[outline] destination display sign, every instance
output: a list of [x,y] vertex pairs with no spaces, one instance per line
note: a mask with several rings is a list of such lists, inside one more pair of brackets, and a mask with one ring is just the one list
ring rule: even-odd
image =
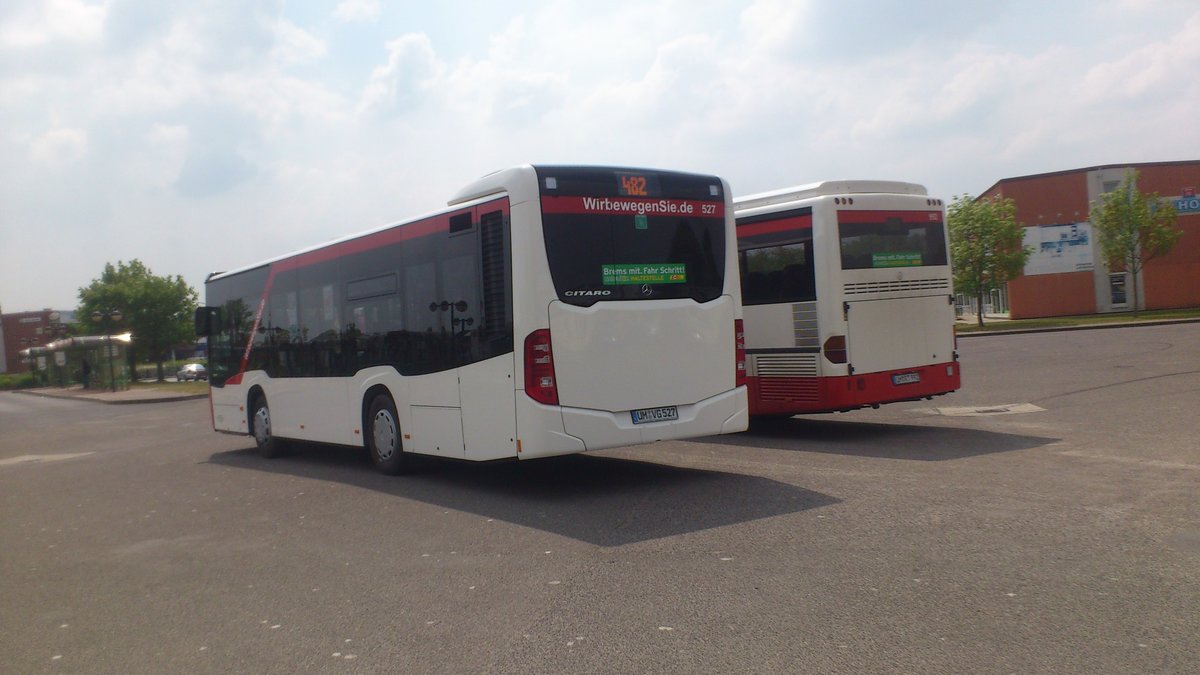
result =
[[877,268],[916,267],[922,266],[922,254],[918,251],[912,252],[898,252],[876,253],[872,253],[872,267]]
[[666,284],[687,283],[686,264],[682,263],[664,263],[660,264],[602,264],[602,283],[607,286],[618,285],[657,284]]
[[658,196],[660,192],[657,176],[637,173],[617,172],[616,177],[618,194],[624,196],[645,197]]

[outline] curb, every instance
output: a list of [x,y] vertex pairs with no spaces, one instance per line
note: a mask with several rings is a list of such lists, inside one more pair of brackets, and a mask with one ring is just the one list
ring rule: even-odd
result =
[[1003,335],[1015,335],[1039,333],[1110,329],[1200,323],[1200,318],[1185,318],[1181,319],[1170,319],[1112,323],[1104,323],[1089,325],[1031,328],[1000,329],[996,330],[973,331],[964,333],[957,333],[957,339]]
[[17,389],[12,392],[31,396],[64,400],[77,400],[110,405],[152,404],[194,400],[207,398],[208,394],[173,395],[169,396],[123,399],[109,400],[91,395],[58,394],[52,393]]

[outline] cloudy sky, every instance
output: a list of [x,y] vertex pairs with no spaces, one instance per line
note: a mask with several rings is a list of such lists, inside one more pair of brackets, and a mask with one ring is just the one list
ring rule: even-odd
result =
[[0,5],[0,307],[6,312],[75,308],[78,288],[100,275],[105,263],[139,258],[158,274],[181,275],[200,292],[207,271],[229,269],[326,240],[438,209],[459,187],[492,170],[522,163],[618,164],[710,172],[726,177],[738,195],[831,178],[879,178],[923,182],[935,195],[979,194],[1000,178],[1104,164],[1200,158],[1200,8],[1194,0],[994,0],[988,3],[932,0],[660,0],[456,2],[305,1],[11,0]]

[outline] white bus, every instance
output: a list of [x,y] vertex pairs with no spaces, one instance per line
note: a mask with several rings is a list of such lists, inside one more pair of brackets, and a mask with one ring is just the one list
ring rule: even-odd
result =
[[745,319],[745,335],[751,415],[773,416],[842,411],[945,394],[962,386],[954,333],[954,301],[943,200],[928,197],[926,189],[918,184],[888,181],[828,181],[734,199]]
[[376,467],[389,474],[402,472],[411,453],[473,460],[524,459],[745,430],[749,420],[743,355],[736,342],[742,324],[735,235],[727,183],[715,176],[638,169],[527,165],[489,174],[458,192],[446,210],[207,278],[206,306],[197,311],[197,331],[208,336],[211,408],[215,430],[252,435],[263,455],[275,456],[290,439],[367,448]]

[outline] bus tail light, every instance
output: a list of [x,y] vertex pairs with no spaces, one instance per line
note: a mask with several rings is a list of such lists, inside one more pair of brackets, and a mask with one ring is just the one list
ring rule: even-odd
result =
[[846,339],[844,335],[832,335],[824,342],[822,350],[826,359],[833,363],[842,364],[847,363]]
[[744,386],[747,382],[747,370],[745,344],[744,324],[742,319],[735,319],[735,386]]
[[524,347],[524,362],[525,390],[528,396],[538,402],[548,405],[558,405],[559,402],[554,369],[550,333],[549,329],[538,329],[526,336]]

